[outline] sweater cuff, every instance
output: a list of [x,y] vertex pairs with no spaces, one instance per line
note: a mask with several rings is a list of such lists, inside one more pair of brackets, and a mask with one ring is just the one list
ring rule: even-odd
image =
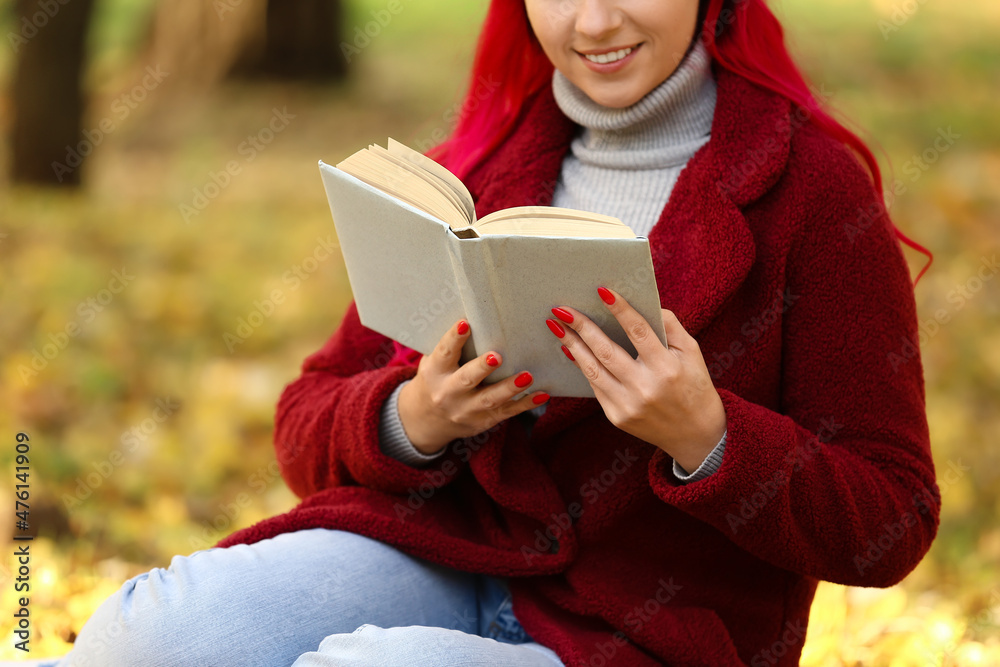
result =
[[417,467],[441,457],[447,450],[446,446],[432,456],[425,454],[416,449],[407,436],[398,413],[398,397],[402,387],[411,380],[406,380],[399,385],[389,396],[382,406],[379,428],[379,439],[380,449],[384,454],[409,465]]
[[725,443],[728,429],[723,435],[721,440],[716,446],[708,455],[702,463],[693,473],[689,474],[675,461],[673,463],[673,474],[679,480],[684,483],[688,483],[700,480],[709,476],[718,470],[721,465],[725,449]]

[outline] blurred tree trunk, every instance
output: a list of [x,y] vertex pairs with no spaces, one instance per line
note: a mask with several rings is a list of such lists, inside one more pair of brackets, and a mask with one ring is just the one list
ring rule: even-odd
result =
[[336,80],[347,75],[347,63],[340,50],[343,19],[342,0],[267,0],[264,34],[256,34],[256,40],[248,40],[230,74],[237,76],[266,76],[287,79]]
[[347,63],[340,50],[343,2],[336,0],[164,0],[157,3],[148,32],[145,60],[160,65],[170,73],[177,86],[209,87],[226,77],[253,77],[266,76],[295,79],[333,80],[346,75]]
[[145,51],[141,59],[155,64],[170,72],[175,88],[202,89],[212,86],[227,75],[246,48],[246,44],[258,42],[263,34],[267,0],[163,0],[157,3],[151,17],[145,42]]
[[16,24],[7,37],[17,57],[10,95],[13,109],[13,121],[11,125],[11,180],[15,182],[73,186],[80,184],[80,164],[86,155],[76,148],[82,144],[82,122],[85,104],[81,78],[84,69],[87,31],[92,13],[93,0],[73,0],[65,4],[51,3],[51,15],[35,0],[16,0]]

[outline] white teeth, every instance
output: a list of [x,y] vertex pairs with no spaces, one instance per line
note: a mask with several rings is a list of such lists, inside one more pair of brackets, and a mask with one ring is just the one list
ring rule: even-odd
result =
[[585,55],[586,58],[592,62],[604,64],[618,61],[625,57],[632,52],[633,48],[629,47],[617,51],[603,54],[591,55]]

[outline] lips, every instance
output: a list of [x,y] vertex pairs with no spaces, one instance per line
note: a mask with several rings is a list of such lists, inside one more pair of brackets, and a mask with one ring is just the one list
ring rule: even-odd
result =
[[586,59],[592,62],[603,64],[615,62],[622,59],[634,50],[632,47],[628,47],[618,50],[600,54],[583,54]]
[[587,67],[592,70],[599,73],[608,74],[618,71],[634,58],[636,53],[644,43],[641,42],[633,45],[583,51],[575,51]]

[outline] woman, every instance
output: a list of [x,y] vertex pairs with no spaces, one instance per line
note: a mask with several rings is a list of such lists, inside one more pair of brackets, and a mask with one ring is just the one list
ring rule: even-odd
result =
[[634,343],[634,360],[571,304],[554,302],[546,318],[553,349],[588,377],[597,399],[549,398],[525,370],[493,385],[479,383],[504,363],[498,350],[458,366],[469,324],[458,321],[425,358],[362,326],[353,303],[328,344],[310,358],[279,400],[275,440],[285,480],[304,501],[292,511],[235,533],[218,544],[131,580],[89,620],[64,664],[527,665],[797,665],[817,580],[885,587],[902,580],[926,553],[936,533],[940,501],[930,452],[912,285],[896,236],[883,204],[878,167],[864,144],[823,112],[784,49],[780,26],[761,0],[493,0],[481,38],[472,79],[498,81],[491,98],[465,113],[451,139],[432,153],[468,183],[480,216],[503,207],[538,203],[584,208],[618,216],[650,241],[668,344],[665,348],[612,285],[593,285]]

